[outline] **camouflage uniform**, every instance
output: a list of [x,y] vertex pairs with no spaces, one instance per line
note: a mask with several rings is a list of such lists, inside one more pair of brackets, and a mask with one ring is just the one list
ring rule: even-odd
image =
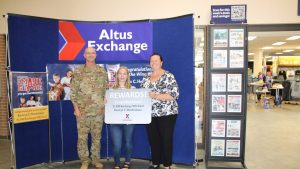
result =
[[92,141],[91,154],[92,163],[97,163],[100,159],[101,134],[104,116],[104,98],[108,80],[106,71],[101,67],[97,65],[95,69],[90,69],[84,65],[75,70],[73,78],[71,82],[71,98],[72,102],[78,106],[80,112],[82,117],[78,118],[77,119],[78,139],[77,148],[79,157],[82,162],[90,162],[89,156],[88,145],[88,133],[90,132],[92,137]]

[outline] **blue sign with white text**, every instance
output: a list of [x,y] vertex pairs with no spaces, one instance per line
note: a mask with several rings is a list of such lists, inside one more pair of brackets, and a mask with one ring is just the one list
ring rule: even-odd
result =
[[78,61],[83,61],[85,60],[83,56],[86,47],[92,47],[96,49],[97,56],[96,61],[129,61],[143,60],[148,61],[149,57],[152,53],[152,37],[152,23],[150,22],[117,23],[95,23],[77,22],[59,21],[59,60]]
[[246,14],[246,5],[214,5],[212,6],[211,7],[211,23],[214,24],[222,24],[239,23],[247,23]]

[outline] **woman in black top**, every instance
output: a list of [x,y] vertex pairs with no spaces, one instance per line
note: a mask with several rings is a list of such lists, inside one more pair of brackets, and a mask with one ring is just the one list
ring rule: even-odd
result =
[[152,99],[152,120],[150,124],[146,126],[148,135],[149,142],[151,147],[151,152],[152,164],[154,164],[148,168],[159,168],[160,163],[161,165],[162,163],[165,169],[169,169],[172,164],[173,137],[173,133],[176,120],[178,112],[178,107],[177,100],[179,95],[179,91],[178,86],[173,74],[167,71],[162,68],[163,60],[162,55],[155,53],[150,56],[150,65],[152,69],[152,73],[149,75],[144,77],[141,84],[141,88],[148,88],[152,91],[148,94]]

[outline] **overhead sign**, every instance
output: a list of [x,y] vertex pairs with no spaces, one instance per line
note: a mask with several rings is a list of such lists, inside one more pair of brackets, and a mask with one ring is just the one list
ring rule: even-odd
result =
[[151,99],[149,96],[149,89],[111,89],[106,92],[106,96],[107,102],[105,106],[105,123],[112,124],[149,124],[151,121],[151,109],[152,111]]
[[83,56],[85,47],[92,47],[96,49],[97,55],[96,61],[114,61],[143,60],[148,60],[152,52],[152,23],[150,22],[117,23],[95,23],[79,22],[75,22],[59,21],[59,60],[80,61],[85,60]]
[[212,5],[211,8],[211,23],[214,24],[228,24],[235,23],[233,24],[240,23],[247,23],[247,19],[246,17],[247,11],[246,13],[247,6],[245,5]]
[[280,56],[278,60],[278,65],[281,66],[300,66],[300,57],[298,56]]

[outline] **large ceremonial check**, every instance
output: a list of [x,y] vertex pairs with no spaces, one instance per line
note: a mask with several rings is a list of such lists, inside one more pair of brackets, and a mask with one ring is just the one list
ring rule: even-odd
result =
[[111,89],[106,91],[106,96],[107,102],[105,106],[105,123],[110,124],[149,124],[151,121],[151,99],[149,95],[150,90],[146,89]]

